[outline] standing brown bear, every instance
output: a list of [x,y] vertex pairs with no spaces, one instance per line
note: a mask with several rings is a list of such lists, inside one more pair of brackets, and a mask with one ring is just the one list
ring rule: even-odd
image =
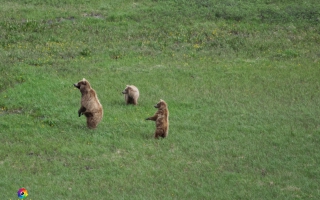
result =
[[132,85],[126,85],[126,87],[122,93],[124,94],[126,104],[132,104],[136,105],[138,104],[139,92],[138,88],[136,86]]
[[159,136],[164,138],[168,135],[169,123],[169,113],[167,105],[165,101],[161,99],[160,100],[154,107],[159,109],[158,110],[152,117],[149,117],[145,120],[151,120],[156,122],[156,130],[154,136],[154,137],[158,139],[159,137]]
[[78,88],[80,91],[82,96],[81,99],[81,106],[78,112],[79,118],[82,114],[86,116],[87,120],[87,127],[91,129],[92,129],[96,128],[98,124],[101,120],[103,116],[103,109],[101,104],[100,103],[96,93],[94,89],[91,87],[89,82],[84,78],[82,80],[77,83],[73,85]]

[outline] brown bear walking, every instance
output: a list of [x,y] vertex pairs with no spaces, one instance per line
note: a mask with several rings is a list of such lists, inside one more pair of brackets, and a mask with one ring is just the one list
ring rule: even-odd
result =
[[84,79],[73,85],[79,89],[82,95],[81,100],[81,106],[78,112],[79,118],[82,114],[86,116],[87,120],[87,127],[92,129],[96,128],[98,124],[101,120],[103,116],[103,109],[101,104],[100,103],[96,93],[94,89],[92,88],[91,87],[89,82],[84,78],[82,78]]
[[169,123],[169,113],[166,102],[164,100],[160,99],[160,101],[153,107],[158,108],[158,111],[151,117],[149,117],[145,120],[151,120],[156,122],[156,130],[154,136],[154,137],[158,139],[159,137],[159,136],[164,138],[168,135]]
[[132,85],[126,85],[126,87],[122,93],[124,94],[126,104],[132,104],[136,105],[138,104],[139,92],[138,88],[136,86]]

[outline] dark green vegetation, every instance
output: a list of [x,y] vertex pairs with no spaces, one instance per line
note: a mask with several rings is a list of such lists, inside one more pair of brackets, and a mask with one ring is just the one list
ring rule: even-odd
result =
[[[320,137],[320,47],[320,4],[318,0],[300,1],[283,1],[261,0],[239,1],[190,0],[90,1],[26,0],[0,1],[0,195],[3,199],[16,199],[16,193],[21,186],[29,190],[29,199],[291,199],[318,199],[320,195],[320,157],[319,153]],[[96,91],[104,108],[104,118],[95,131],[88,130],[85,125],[85,118],[76,116],[80,103],[80,92],[71,85],[84,77],[89,80]],[[168,139],[153,140],[154,123],[143,120],[157,111],[152,107],[161,98],[167,102],[170,110],[170,127]],[[138,106],[126,106],[121,92],[127,84],[134,84],[139,88],[141,95]]]

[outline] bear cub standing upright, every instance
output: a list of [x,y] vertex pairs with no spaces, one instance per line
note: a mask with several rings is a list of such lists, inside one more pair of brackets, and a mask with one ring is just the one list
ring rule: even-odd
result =
[[126,87],[122,93],[124,94],[126,104],[132,104],[136,105],[138,104],[139,92],[138,88],[136,86],[132,85],[126,85]]
[[169,113],[167,105],[165,101],[161,99],[160,100],[154,107],[159,109],[158,110],[152,117],[149,117],[145,120],[151,120],[156,122],[156,130],[154,136],[157,140],[159,137],[159,136],[164,138],[168,135],[169,123]]
[[99,100],[95,91],[90,85],[90,84],[84,77],[82,80],[75,84],[73,85],[79,89],[82,95],[81,100],[81,106],[78,112],[79,118],[82,114],[86,116],[87,122],[87,127],[91,129],[92,129],[96,128],[98,124],[101,120],[103,116],[103,110],[102,106],[99,101]]

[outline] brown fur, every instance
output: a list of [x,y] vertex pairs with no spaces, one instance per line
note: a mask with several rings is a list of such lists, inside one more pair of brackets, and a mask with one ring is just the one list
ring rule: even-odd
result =
[[83,78],[84,79],[73,85],[79,89],[82,95],[81,100],[81,106],[78,112],[79,118],[81,115],[85,115],[87,120],[87,127],[92,129],[96,128],[98,124],[101,120],[103,116],[103,109],[101,104],[100,103],[96,93],[94,89],[92,88],[91,88],[90,84],[87,80]]
[[125,96],[125,101],[128,106],[128,104],[132,104],[137,105],[138,104],[139,92],[138,88],[136,86],[132,85],[127,85],[123,92],[121,92],[125,95],[124,98]]
[[154,107],[159,109],[158,110],[152,117],[149,117],[145,120],[151,120],[156,122],[156,128],[155,132],[154,137],[158,139],[159,137],[163,137],[163,138],[167,137],[169,128],[169,113],[167,105],[165,101],[161,99],[160,100]]

